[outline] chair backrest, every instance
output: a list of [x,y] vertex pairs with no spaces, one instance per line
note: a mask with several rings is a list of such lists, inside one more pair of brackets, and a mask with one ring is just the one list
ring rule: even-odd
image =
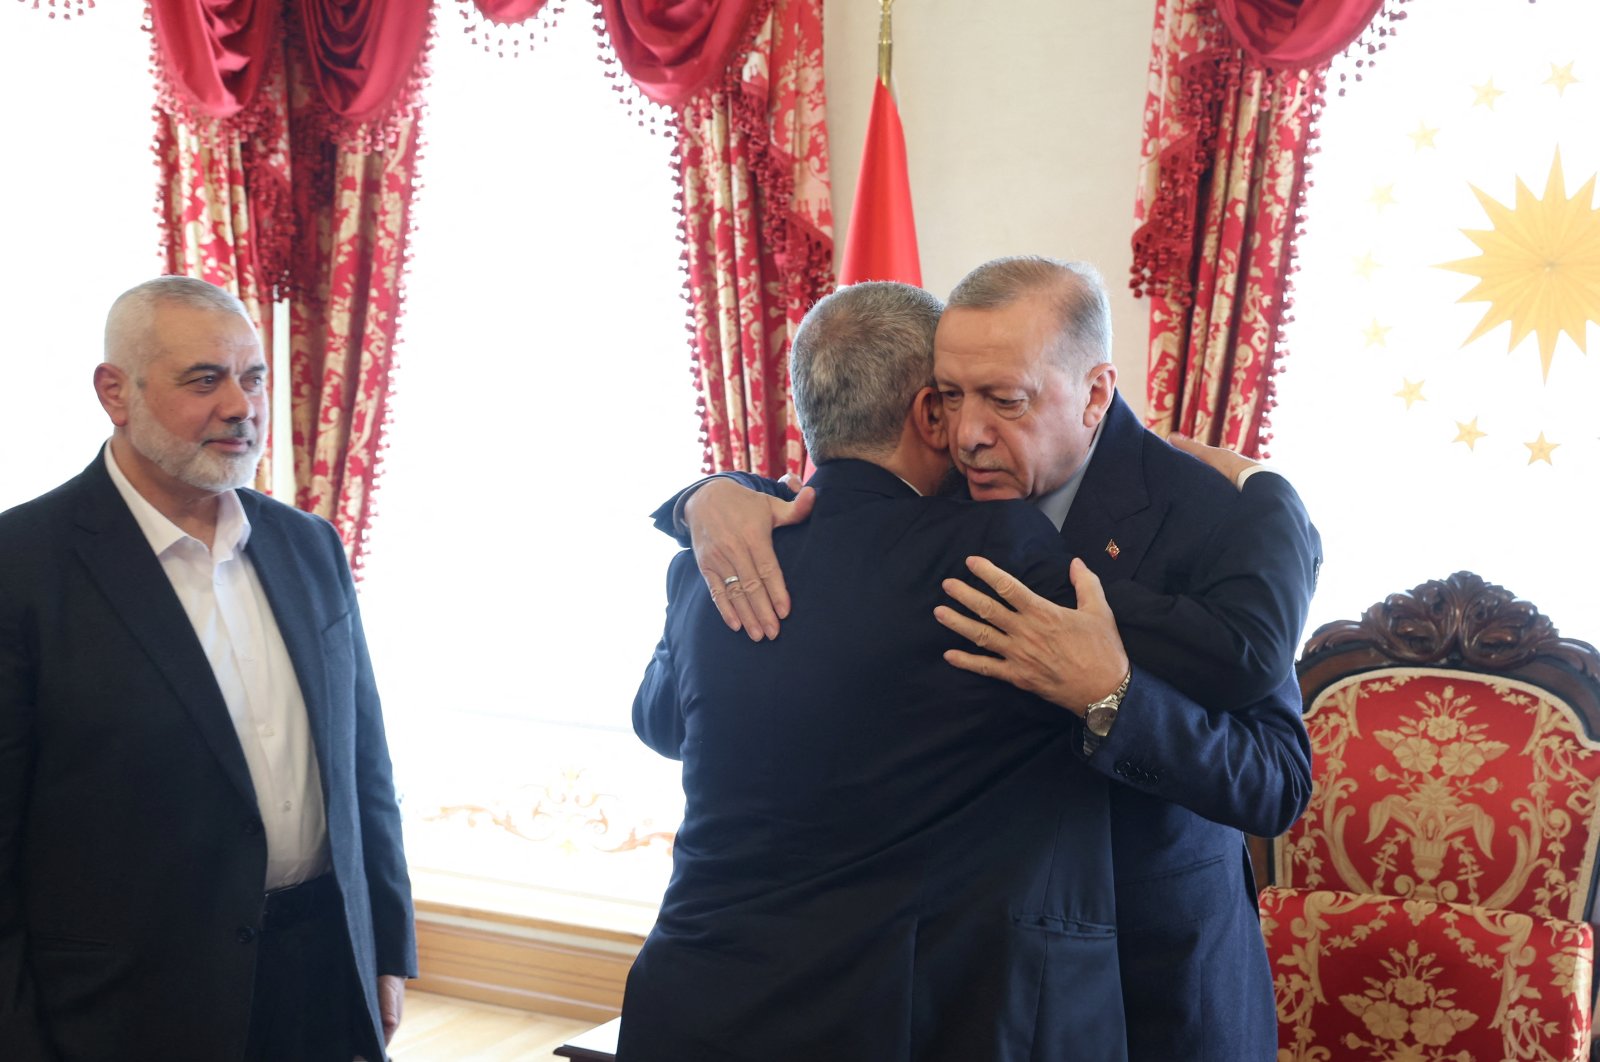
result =
[[1589,920],[1594,905],[1596,853],[1600,838],[1600,653],[1586,643],[1562,638],[1534,606],[1464,571],[1377,603],[1359,620],[1325,624],[1310,639],[1298,665],[1313,753],[1315,789],[1307,813],[1274,847],[1274,880],[1278,884],[1460,903],[1573,920]]
[[1269,887],[1260,893],[1262,925],[1276,989],[1280,1062],[1327,1062],[1339,1059],[1477,1060],[1483,1062],[1518,1059],[1579,1061],[1588,1058],[1593,944],[1592,928],[1585,923],[1482,908],[1337,891]]

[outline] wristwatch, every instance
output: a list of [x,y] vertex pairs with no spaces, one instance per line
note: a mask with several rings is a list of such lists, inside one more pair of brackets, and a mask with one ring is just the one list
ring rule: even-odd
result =
[[1088,705],[1084,717],[1084,751],[1086,755],[1091,754],[1098,746],[1101,740],[1108,736],[1117,716],[1119,709],[1128,689],[1131,679],[1131,668],[1115,691],[1109,695]]

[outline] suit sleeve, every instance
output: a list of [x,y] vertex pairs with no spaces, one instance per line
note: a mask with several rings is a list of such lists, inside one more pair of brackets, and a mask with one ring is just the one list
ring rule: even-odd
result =
[[1106,585],[1106,593],[1131,659],[1175,686],[1208,703],[1253,703],[1270,697],[1283,676],[1292,671],[1321,560],[1321,540],[1292,486],[1281,476],[1264,471],[1250,477],[1232,509],[1217,526],[1193,567],[1184,593],[1167,595],[1129,579]]
[[1136,662],[1126,697],[1112,729],[1086,761],[1117,783],[1129,785],[1216,822],[1265,838],[1281,834],[1297,820],[1309,802],[1312,786],[1310,744],[1303,722],[1298,682],[1292,667],[1269,695],[1259,701],[1230,710],[1206,709]]
[[685,738],[685,725],[679,698],[677,677],[673,664],[670,642],[673,594],[681,566],[686,560],[692,567],[692,553],[680,553],[669,567],[667,623],[645,672],[632,706],[632,718],[635,731],[642,742],[662,756],[677,760],[682,758],[681,748]]
[[679,520],[682,506],[693,492],[714,478],[728,478],[758,492],[792,501],[795,495],[783,482],[740,471],[729,471],[710,476],[690,485],[668,499],[650,515],[656,528],[674,539],[681,547],[689,548],[691,543],[686,532],[679,530]]
[[403,847],[401,817],[398,806],[379,695],[358,608],[355,589],[338,538],[331,525],[325,525],[337,558],[351,619],[356,669],[356,795],[362,831],[362,851],[372,912],[377,975],[418,977],[412,892]]
[[39,1017],[28,957],[28,944],[22,905],[21,861],[28,796],[32,780],[36,683],[28,643],[25,605],[4,571],[0,571],[0,1058],[50,1060],[57,1056],[48,1045]]

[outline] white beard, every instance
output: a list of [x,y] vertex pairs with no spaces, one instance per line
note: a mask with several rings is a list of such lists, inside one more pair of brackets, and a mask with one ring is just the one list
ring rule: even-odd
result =
[[239,437],[251,439],[251,449],[242,455],[210,451],[202,444],[191,443],[176,436],[163,427],[148,410],[137,388],[133,388],[129,405],[128,439],[134,449],[170,476],[196,489],[217,493],[249,485],[254,481],[262,453],[262,439],[251,426],[241,423]]

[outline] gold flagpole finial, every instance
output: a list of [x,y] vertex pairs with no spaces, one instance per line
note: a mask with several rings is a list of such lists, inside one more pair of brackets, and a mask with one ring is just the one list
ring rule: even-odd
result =
[[891,11],[894,0],[880,0],[881,13],[878,44],[878,78],[885,87],[889,87],[892,56],[892,34]]

